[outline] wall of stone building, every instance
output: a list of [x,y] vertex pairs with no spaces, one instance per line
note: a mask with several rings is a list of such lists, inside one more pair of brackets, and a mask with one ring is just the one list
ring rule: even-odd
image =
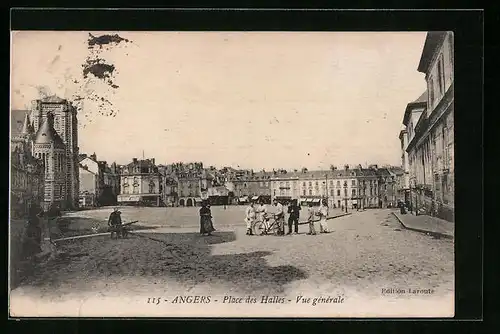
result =
[[178,183],[178,189],[179,197],[191,197],[189,196],[195,197],[200,196],[200,180],[198,179],[180,179]]
[[[141,193],[145,194],[154,193],[159,193],[160,185],[160,179],[159,175],[153,175],[142,176],[140,181],[141,187]],[[153,189],[153,192],[150,192],[150,185],[151,181],[154,185]]]
[[[439,102],[444,94],[454,81],[453,46],[453,37],[451,33],[449,33],[443,42],[435,52],[427,73],[427,87],[429,92],[428,97],[427,117],[432,112]],[[439,86],[439,62],[442,62],[442,69],[443,71],[442,76],[444,88],[441,90]]]
[[97,188],[97,176],[93,173],[90,171],[83,169],[85,168],[80,168],[79,172],[80,184],[80,192],[87,192],[91,193],[96,194]]

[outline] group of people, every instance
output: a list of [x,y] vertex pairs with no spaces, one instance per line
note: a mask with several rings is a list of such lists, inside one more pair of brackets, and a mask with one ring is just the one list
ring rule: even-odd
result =
[[[328,215],[328,206],[326,200],[322,200],[320,207],[316,211],[311,202],[308,209],[308,216],[307,220],[309,228],[308,235],[317,235],[315,224],[319,219],[319,225],[320,233],[330,233],[327,221]],[[265,221],[270,217],[266,205],[262,201],[258,203],[251,202],[245,211],[245,219],[247,230],[246,235],[253,235],[253,227],[256,222],[261,221]],[[213,224],[213,219],[209,202],[204,200],[199,211],[200,217],[200,232],[201,236],[210,235],[216,230]],[[299,233],[299,221],[301,208],[296,199],[288,205],[288,231],[287,235]],[[274,199],[273,204],[275,208],[273,215],[277,226],[277,235],[285,235],[285,211],[283,206],[278,200]],[[111,229],[118,231],[122,224],[121,213],[116,207],[108,219],[108,224]]]
[[[316,223],[318,221],[317,217],[319,217],[319,225],[320,233],[328,233],[330,232],[327,221],[328,215],[328,205],[326,200],[322,200],[320,207],[316,211],[311,202],[309,205],[308,210],[308,216],[307,220],[309,228],[308,235],[316,235],[315,221]],[[245,211],[245,219],[247,230],[247,235],[253,235],[253,226],[256,221],[265,221],[269,216],[265,205],[262,201],[259,203],[250,202]],[[292,226],[294,234],[298,234],[298,230],[301,207],[298,203],[298,199],[294,199],[288,206],[288,231],[287,235],[292,235]],[[277,225],[277,235],[285,235],[285,214],[283,205],[275,198],[272,203],[275,207],[275,211],[273,215]]]

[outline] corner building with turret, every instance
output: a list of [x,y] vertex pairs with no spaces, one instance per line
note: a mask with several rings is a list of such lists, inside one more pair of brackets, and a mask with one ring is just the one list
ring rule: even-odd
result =
[[[67,100],[55,96],[51,96],[46,98],[32,101],[31,110],[25,112],[24,123],[22,127],[21,134],[30,144],[33,156],[42,162],[45,175],[44,197],[43,202],[46,207],[52,202],[62,209],[74,209],[78,207],[79,199],[78,156],[78,126],[76,108]],[[11,111],[18,114],[23,111]]]

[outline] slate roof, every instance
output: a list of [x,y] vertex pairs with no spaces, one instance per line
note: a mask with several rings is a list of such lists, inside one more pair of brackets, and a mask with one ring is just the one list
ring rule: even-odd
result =
[[67,100],[61,98],[55,95],[53,95],[41,99],[42,102],[47,103],[63,103],[67,101]]
[[413,101],[407,104],[407,106],[405,110],[403,119],[402,123],[407,127],[410,117],[413,108],[422,107],[426,107],[427,103],[428,93],[426,89],[420,96],[420,97]]
[[42,124],[38,130],[35,137],[35,144],[48,144],[54,142],[55,147],[62,148],[66,147],[63,141],[51,124],[49,119],[46,119]]
[[14,138],[20,135],[23,127],[24,123],[25,116],[29,114],[31,112],[27,110],[11,110],[11,126],[10,124],[11,130],[11,138]]

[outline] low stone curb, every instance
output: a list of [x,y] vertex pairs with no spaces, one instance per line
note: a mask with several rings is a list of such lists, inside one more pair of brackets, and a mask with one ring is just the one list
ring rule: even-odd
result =
[[[327,220],[331,220],[333,219],[342,217],[347,216],[353,214],[349,212],[350,213],[345,213],[331,217],[327,217]],[[309,222],[307,221],[301,221],[303,222],[299,222],[299,225],[309,224]],[[321,220],[315,220],[312,222],[318,222]]]
[[406,225],[404,223],[396,213],[392,212],[392,214],[400,223],[405,229],[414,231],[427,234],[433,236],[437,236],[448,239],[454,239],[454,237],[448,234],[439,232],[424,230],[426,229],[420,229],[412,227],[409,227]]

